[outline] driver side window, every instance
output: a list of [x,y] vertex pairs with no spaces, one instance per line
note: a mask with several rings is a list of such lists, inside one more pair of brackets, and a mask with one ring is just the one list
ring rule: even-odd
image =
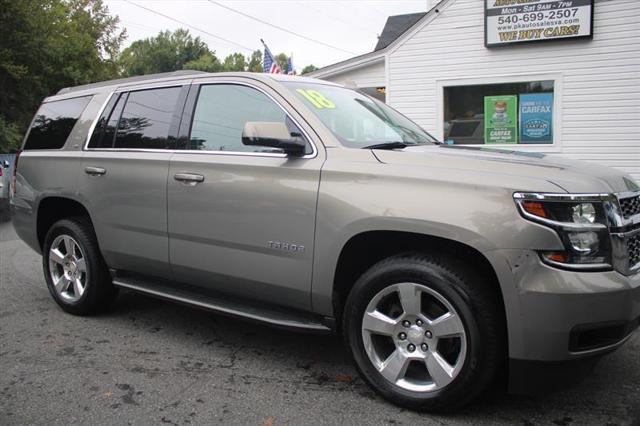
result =
[[203,85],[200,89],[193,117],[189,141],[188,150],[243,152],[279,153],[281,150],[267,147],[253,146],[245,146],[242,142],[242,134],[245,123],[250,122],[278,122],[285,123],[293,136],[302,136],[301,132],[278,105],[263,93],[255,89],[245,86],[229,84]]

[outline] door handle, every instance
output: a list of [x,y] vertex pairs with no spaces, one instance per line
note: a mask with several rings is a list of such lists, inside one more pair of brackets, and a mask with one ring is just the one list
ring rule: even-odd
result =
[[89,166],[84,169],[86,174],[93,176],[100,176],[106,174],[106,170],[105,168]]
[[195,185],[204,181],[204,177],[203,175],[187,173],[179,173],[174,175],[175,180],[192,186]]

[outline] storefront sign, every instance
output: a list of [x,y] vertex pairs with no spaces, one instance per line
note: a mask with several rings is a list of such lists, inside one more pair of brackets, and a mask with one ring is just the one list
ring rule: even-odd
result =
[[574,38],[592,38],[593,14],[593,0],[562,0],[558,1],[540,0],[485,0],[485,46],[493,47],[517,43]]
[[513,95],[507,95],[505,96],[488,96],[484,97],[485,140],[485,144],[518,144],[517,117],[517,96]]
[[525,144],[548,144],[553,143],[553,93],[537,93],[535,94],[521,94],[519,101],[519,111],[520,143]]

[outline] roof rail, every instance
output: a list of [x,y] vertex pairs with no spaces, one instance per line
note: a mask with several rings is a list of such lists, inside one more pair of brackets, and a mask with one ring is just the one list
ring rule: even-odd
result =
[[179,70],[177,71],[151,74],[118,79],[111,80],[70,87],[61,88],[56,94],[59,95],[84,90],[93,89],[110,86],[126,84],[171,77],[185,77],[191,75],[207,74],[207,72],[191,70]]

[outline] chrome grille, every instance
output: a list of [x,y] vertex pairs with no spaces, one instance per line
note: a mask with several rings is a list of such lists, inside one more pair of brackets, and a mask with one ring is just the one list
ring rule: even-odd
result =
[[622,212],[624,218],[630,218],[635,215],[640,214],[640,195],[635,195],[630,197],[620,199],[619,201]]
[[630,267],[633,267],[640,262],[640,233],[639,233],[627,239],[626,246],[627,244],[627,251],[629,258],[629,263]]
[[625,275],[632,275],[640,272],[640,191],[635,190],[634,192],[626,192],[611,195],[616,199],[610,199],[611,204],[609,207],[614,213],[609,216],[612,246],[614,268],[619,272]]

